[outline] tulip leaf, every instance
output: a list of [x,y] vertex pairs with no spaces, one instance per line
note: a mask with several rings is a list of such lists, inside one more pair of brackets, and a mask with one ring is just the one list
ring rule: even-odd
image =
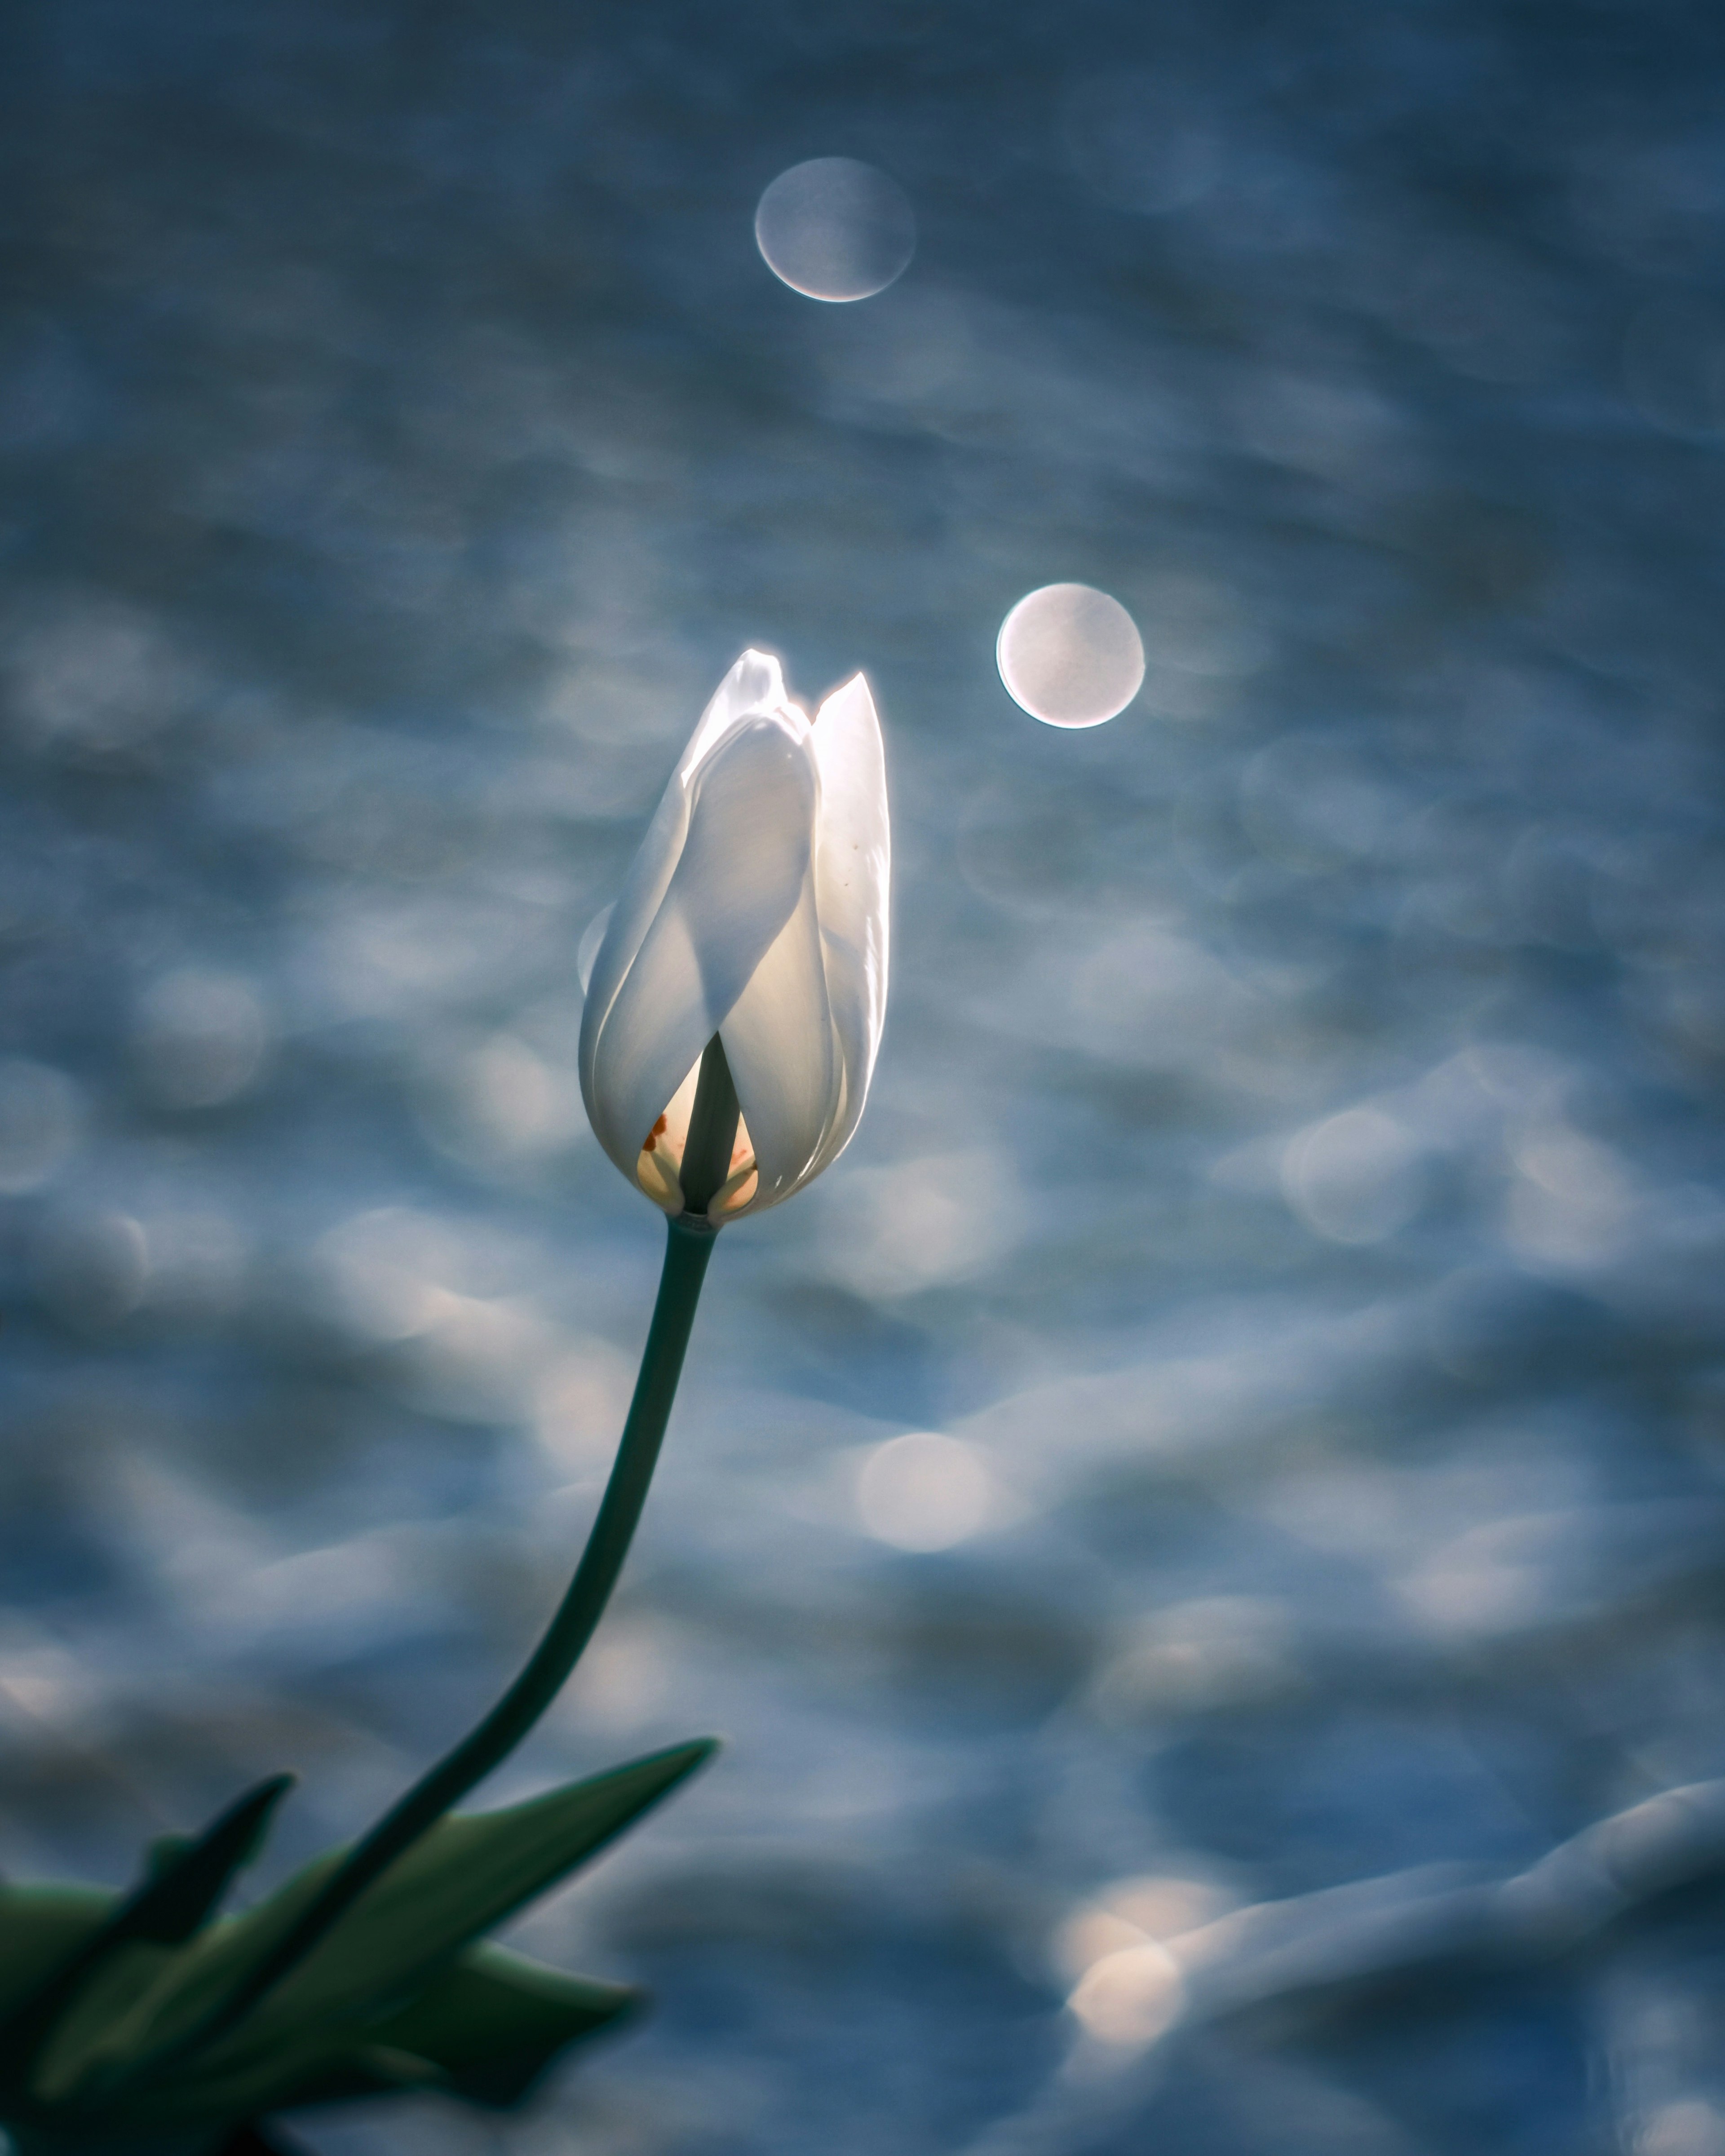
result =
[[560,2050],[628,2014],[641,1996],[634,1989],[570,1976],[486,1943],[472,1950],[434,1977],[412,2004],[370,2032],[376,2041],[428,2058],[439,2067],[454,2092],[480,2104],[503,2107],[519,2102]]
[[80,1968],[77,1984],[67,1988],[57,1980],[44,1989],[28,2010],[28,2020],[36,2025],[15,2069],[35,2097],[57,2093],[64,2075],[64,2061],[81,2057],[101,2044],[183,1956],[185,1949],[132,1940],[106,1947],[92,1964]]
[[203,1926],[235,1871],[256,1852],[273,1810],[292,1783],[292,1776],[279,1775],[262,1782],[232,1804],[197,1837],[167,1837],[151,1847],[143,1881],[124,1897],[105,1897],[103,1922],[85,1930],[52,1971],[44,1969],[0,2027],[0,2084],[28,2073],[34,2054],[54,2028],[56,2049],[80,2046],[105,2029],[150,1986],[168,1958],[162,1950],[178,1945]]
[[427,2090],[446,2091],[448,2080],[437,2063],[407,2051],[367,2041],[362,2029],[337,2032],[323,2029],[284,2045],[270,2056],[258,2054],[236,2071],[206,2072],[193,2067],[114,2106],[114,2128],[161,2135],[218,2126],[239,2116],[259,2116],[300,2107]]
[[237,2071],[196,2066],[128,2107],[127,2116],[141,2126],[168,2127],[419,2089],[435,2089],[491,2108],[506,2108],[520,2102],[561,2051],[625,2015],[640,1997],[634,1989],[568,1975],[485,1943],[434,1972],[406,2005],[360,2024],[323,2025],[267,2052],[256,2049]]
[[64,1966],[102,1928],[121,1897],[108,1890],[66,1886],[17,1887],[0,1885],[0,2015],[10,2016],[28,2002],[41,1984]]
[[[430,1970],[567,1875],[704,1761],[715,1747],[703,1740],[666,1751],[502,1811],[444,1818],[372,1884],[294,1970],[225,2039],[187,2059],[186,2071],[201,2080],[249,2082],[269,2063],[300,2052],[310,2032],[385,2011],[409,1998]],[[75,2046],[56,2042],[38,2081],[38,2093],[49,2101],[71,2095],[97,2101],[116,2076],[148,2082],[244,1984],[291,1929],[341,1858],[331,1851],[250,1912],[213,1927],[174,1956],[146,1993],[119,2019]],[[275,2107],[261,2100],[235,2107],[234,2116]]]
[[268,1778],[241,1797],[197,1838],[165,1837],[151,1847],[147,1876],[116,1919],[116,1930],[126,1937],[174,1945],[193,1936],[203,1925],[236,1871],[253,1860],[264,1841],[274,1810],[293,1784],[295,1777],[285,1774]]
[[267,2130],[257,2122],[249,2122],[235,2129],[219,2152],[219,2156],[303,2156],[302,2144],[283,2133],[272,2122]]

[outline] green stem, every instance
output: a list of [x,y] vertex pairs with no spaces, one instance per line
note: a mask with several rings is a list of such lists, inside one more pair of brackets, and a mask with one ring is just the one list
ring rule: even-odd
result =
[[704,1215],[729,1175],[741,1111],[721,1040],[716,1033],[703,1052],[680,1174],[685,1204],[691,1213]]
[[213,2015],[145,2070],[146,2079],[226,2035],[307,1956],[373,1881],[514,1749],[552,1702],[594,1633],[622,1568],[647,1496],[673,1404],[709,1259],[718,1229],[706,1216],[706,1205],[727,1174],[739,1110],[722,1048],[716,1034],[704,1054],[682,1171],[688,1209],[669,1220],[666,1253],[640,1369],[615,1461],[589,1538],[569,1589],[534,1654],[505,1695],[469,1735],[412,1787],[351,1851],[290,1932]]
[[649,1491],[678,1384],[700,1292],[717,1232],[702,1216],[670,1219],[664,1267],[637,1383],[617,1455],[588,1544],[561,1605],[530,1660],[501,1699],[468,1735],[403,1795],[354,1847],[296,1925],[194,2041],[200,2051],[225,2034],[306,1956],[372,1881],[511,1753],[553,1702],[594,1633],[620,1573]]

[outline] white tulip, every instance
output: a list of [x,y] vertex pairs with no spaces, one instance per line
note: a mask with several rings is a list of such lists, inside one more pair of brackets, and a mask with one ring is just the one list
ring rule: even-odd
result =
[[687,745],[614,906],[589,928],[583,952],[593,946],[578,1053],[582,1090],[593,1130],[612,1160],[670,1214],[684,1209],[680,1173],[701,1055],[713,1034],[720,1036],[741,1111],[730,1176],[706,1209],[715,1223],[778,1204],[808,1183],[845,1149],[861,1116],[881,1034],[887,983],[890,839],[881,735],[870,689],[860,673],[827,698],[812,721],[788,696],[778,660],[751,649],[726,675]]

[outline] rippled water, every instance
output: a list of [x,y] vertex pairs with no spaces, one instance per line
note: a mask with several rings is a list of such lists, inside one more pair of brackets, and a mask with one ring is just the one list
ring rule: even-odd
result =
[[[283,1763],[305,1775],[263,1876],[362,1823],[474,1713],[519,1657],[578,1545],[626,1395],[659,1255],[656,1222],[586,1135],[573,1075],[579,935],[612,890],[701,703],[746,642],[775,646],[805,698],[862,665],[886,720],[899,856],[895,991],[876,1096],[851,1153],[795,1205],[725,1235],[649,1525],[600,1646],[496,1795],[711,1728],[731,1740],[717,1767],[523,1930],[535,1952],[655,1988],[655,2014],[497,2128],[428,2105],[308,2122],[317,2149],[1017,2155],[1725,2150],[1725,1954],[1705,1884],[1725,1853],[1705,1796],[1541,1861],[1597,1820],[1725,1771],[1725,1399],[1719,537],[1725,409],[1723,32],[1700,7],[814,7],[583,11],[67,3],[15,10],[1,81],[8,311],[0,349],[4,1513],[0,1517],[0,1859],[11,1873],[123,1878],[137,1845]],[[778,284],[754,250],[754,205],[778,172],[827,155],[878,164],[907,190],[920,236],[910,270],[865,304],[822,306]],[[1144,694],[1110,726],[1057,735],[1009,703],[993,665],[999,621],[1026,591],[1065,580],[1116,593],[1144,634]]]

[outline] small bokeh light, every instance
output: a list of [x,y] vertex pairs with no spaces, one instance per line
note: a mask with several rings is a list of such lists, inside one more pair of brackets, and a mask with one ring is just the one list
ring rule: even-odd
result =
[[1124,1946],[1104,1956],[1090,1968],[1071,1994],[1068,2006],[1088,2034],[1105,2045],[1137,2051],[1153,2043],[1175,2024],[1184,2005],[1184,1984],[1178,1961],[1161,1943],[1147,1939],[1138,1944]]
[[994,1485],[985,1461],[973,1445],[937,1432],[916,1432],[891,1440],[870,1450],[860,1465],[855,1499],[863,1526],[873,1537],[906,1551],[931,1552],[950,1548],[977,1533],[988,1523],[994,1507]]

